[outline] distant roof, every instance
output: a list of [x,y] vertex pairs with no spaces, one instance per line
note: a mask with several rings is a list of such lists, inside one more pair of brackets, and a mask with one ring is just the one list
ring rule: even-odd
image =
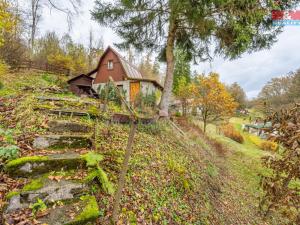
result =
[[272,127],[272,123],[270,122],[265,122],[267,123],[252,124],[247,124],[244,126],[256,129],[270,128]]
[[133,65],[123,57],[115,50],[111,47],[109,46],[107,50],[109,49],[113,51],[118,57],[119,58],[122,65],[125,71],[127,78],[132,79],[143,79],[143,77],[140,71]]
[[89,79],[93,79],[93,78],[88,76],[84,74],[83,74],[76,76],[68,80],[67,83],[69,83],[82,77],[88,78]]
[[89,76],[93,75],[96,71],[97,72],[101,64],[101,62],[104,57],[109,50],[110,50],[115,54],[116,54],[119,59],[124,70],[126,75],[127,79],[132,80],[138,80],[147,82],[151,82],[155,85],[159,87],[161,89],[163,89],[163,87],[157,80],[153,79],[144,78],[142,74],[138,69],[138,68],[128,61],[123,57],[115,50],[110,46],[108,46],[108,47],[104,52],[100,58],[97,68],[86,74]]

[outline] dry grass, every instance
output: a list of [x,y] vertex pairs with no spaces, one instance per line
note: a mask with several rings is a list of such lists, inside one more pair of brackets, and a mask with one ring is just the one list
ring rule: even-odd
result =
[[227,137],[237,142],[242,144],[244,141],[244,139],[242,135],[236,130],[235,130],[234,126],[230,124],[227,124],[221,127],[221,129],[222,133]]

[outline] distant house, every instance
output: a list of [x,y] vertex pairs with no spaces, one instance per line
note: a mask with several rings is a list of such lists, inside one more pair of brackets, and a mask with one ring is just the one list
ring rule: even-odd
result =
[[270,122],[256,122],[252,124],[245,124],[243,128],[243,130],[256,135],[259,136],[264,139],[266,138],[266,132],[270,131],[271,127],[272,127],[272,123]]
[[109,80],[110,75],[112,77],[118,87],[124,91],[127,102],[133,102],[138,94],[141,93],[144,95],[153,94],[151,93],[161,92],[163,89],[162,85],[155,80],[151,79],[144,78],[140,71],[133,65],[125,59],[116,51],[112,48],[108,47],[103,54],[100,59],[98,66],[95,70],[90,73],[90,76],[94,76],[93,84],[92,85],[93,89],[99,92]]
[[95,97],[97,98],[98,96],[96,92],[92,89],[92,86],[93,78],[89,76],[82,74],[80,75],[75,77],[69,80],[68,81],[69,86],[69,90],[78,96],[84,96]]
[[100,59],[97,68],[85,75],[80,75],[71,79],[67,82],[70,84],[70,90],[74,93],[78,95],[89,93],[91,88],[98,94],[99,94],[109,80],[109,77],[112,77],[118,87],[123,90],[123,93],[125,93],[125,97],[128,102],[134,102],[134,101],[139,93],[146,95],[152,94],[157,92],[162,93],[163,87],[157,80],[144,78],[140,71],[133,65],[125,59],[116,51],[112,48],[108,47],[103,54]]

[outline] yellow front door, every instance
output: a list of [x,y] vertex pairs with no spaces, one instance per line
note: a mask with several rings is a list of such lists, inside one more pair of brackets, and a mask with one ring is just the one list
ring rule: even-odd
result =
[[137,94],[138,95],[140,91],[140,82],[131,82],[130,85],[130,102],[134,102],[136,98]]

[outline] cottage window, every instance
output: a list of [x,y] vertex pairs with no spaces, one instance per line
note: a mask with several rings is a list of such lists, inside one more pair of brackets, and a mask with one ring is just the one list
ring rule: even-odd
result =
[[108,69],[111,70],[113,69],[113,60],[109,60],[107,66],[108,64]]

